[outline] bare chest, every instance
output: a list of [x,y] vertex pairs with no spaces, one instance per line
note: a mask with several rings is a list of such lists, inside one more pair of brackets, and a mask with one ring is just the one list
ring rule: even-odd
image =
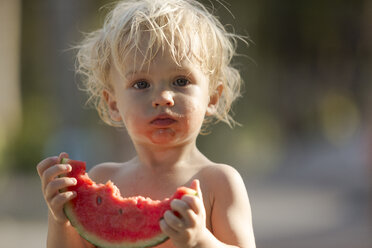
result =
[[[164,177],[157,180],[140,176],[133,175],[129,176],[127,174],[124,176],[117,175],[119,176],[112,178],[113,183],[119,188],[120,192],[123,197],[140,196],[148,197],[154,200],[163,200],[172,196],[176,191],[178,187],[183,186],[190,187],[191,183],[194,179],[198,179],[200,181],[203,198],[203,203],[206,213],[206,227],[211,230],[211,217],[213,197],[211,197],[211,192],[209,192],[207,187],[203,187],[203,178],[201,178],[196,174],[182,178],[172,177]],[[156,247],[174,247],[170,241],[168,241]]]

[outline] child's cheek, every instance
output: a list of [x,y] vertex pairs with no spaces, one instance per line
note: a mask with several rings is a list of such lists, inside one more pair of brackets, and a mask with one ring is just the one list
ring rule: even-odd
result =
[[202,100],[202,99],[193,98],[187,103],[186,107],[190,117],[194,119],[197,121],[203,120],[206,112],[206,105]]
[[136,108],[128,109],[122,113],[124,124],[128,132],[136,132],[139,130],[144,130],[143,126],[147,123],[141,111],[137,108],[136,110]]

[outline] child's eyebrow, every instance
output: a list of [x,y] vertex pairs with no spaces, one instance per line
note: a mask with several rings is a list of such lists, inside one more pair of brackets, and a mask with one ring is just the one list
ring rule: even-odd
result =
[[[133,69],[135,70],[131,70],[125,73],[124,76],[125,78],[129,78],[133,76],[133,75],[140,74],[146,74],[150,73],[150,70],[137,70]],[[169,68],[172,70],[181,73],[186,73],[186,71],[188,75],[192,74],[191,70],[189,68],[181,67],[175,67],[173,68]]]

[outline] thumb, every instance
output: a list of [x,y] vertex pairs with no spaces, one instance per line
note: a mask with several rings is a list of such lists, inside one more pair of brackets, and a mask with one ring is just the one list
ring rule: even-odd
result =
[[59,154],[58,158],[58,162],[61,163],[61,160],[64,158],[69,158],[69,155],[65,152],[63,152]]
[[198,199],[199,197],[202,201],[203,200],[202,193],[200,186],[200,181],[198,179],[194,179],[191,184],[191,187],[190,188],[195,190],[197,193]]

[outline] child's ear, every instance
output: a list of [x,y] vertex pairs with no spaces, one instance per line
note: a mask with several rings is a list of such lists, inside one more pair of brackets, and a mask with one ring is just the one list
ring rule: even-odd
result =
[[104,89],[102,95],[103,93],[103,97],[109,109],[110,118],[114,121],[118,121],[118,122],[122,120],[120,113],[117,107],[117,103],[114,94],[110,91],[106,89]]
[[207,109],[206,114],[208,116],[210,116],[216,113],[217,109],[218,102],[221,95],[222,95],[223,90],[223,86],[220,82],[212,94],[211,93],[210,98]]

